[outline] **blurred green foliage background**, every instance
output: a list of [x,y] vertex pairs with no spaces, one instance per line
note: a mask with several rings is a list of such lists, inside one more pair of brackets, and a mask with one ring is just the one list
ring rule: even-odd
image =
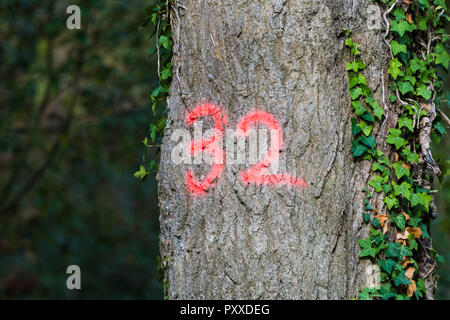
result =
[[[156,181],[152,178],[139,185],[133,175],[140,163],[144,147],[141,141],[146,134],[153,119],[150,94],[158,83],[155,57],[150,57],[149,52],[154,43],[151,27],[138,28],[148,15],[147,7],[152,4],[151,0],[72,1],[30,0],[1,0],[0,5],[0,298],[141,298],[162,299],[163,292],[157,269],[158,241],[159,232]],[[450,299],[450,176],[434,182],[444,190],[439,194],[440,215],[433,227],[434,245],[448,262],[439,266],[440,281],[437,298]],[[445,173],[450,170],[450,140],[447,135],[439,146],[434,146],[434,155]],[[72,264],[80,265],[82,272],[82,290],[66,290],[66,267]],[[67,30],[66,25],[66,7],[74,3],[81,7],[82,30]],[[447,93],[441,100],[441,109],[450,115]],[[146,154],[154,159],[158,154]]]
[[[138,29],[147,16],[146,9],[151,3],[140,0],[83,1],[1,0],[0,8],[0,298],[163,298],[162,283],[158,281],[157,261],[159,232],[156,181],[149,178],[145,184],[138,184],[133,174],[141,161],[140,157],[144,148],[141,142],[152,119],[150,93],[157,82],[155,58],[149,59],[152,29]],[[82,290],[66,290],[66,267],[71,264],[79,264],[82,274]],[[67,30],[66,25],[66,7],[75,3],[81,7],[81,30]]]

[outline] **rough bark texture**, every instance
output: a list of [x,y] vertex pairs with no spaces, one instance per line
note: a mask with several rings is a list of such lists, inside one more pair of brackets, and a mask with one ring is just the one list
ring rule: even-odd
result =
[[[371,1],[339,0],[259,0],[184,0],[173,4],[172,25],[174,43],[174,74],[168,106],[169,112],[158,176],[161,214],[161,253],[169,286],[168,293],[170,299],[237,298],[260,299],[348,299],[357,297],[358,290],[373,281],[367,273],[369,262],[358,258],[360,250],[357,240],[368,232],[361,215],[364,195],[360,190],[367,185],[370,169],[369,161],[355,163],[351,154],[351,109],[344,63],[351,58],[344,46],[344,27],[353,30],[353,38],[361,44],[362,57],[368,66],[365,73],[370,87],[376,90],[375,96],[382,106],[382,75],[387,89],[387,65],[389,56],[381,28],[368,28],[374,19],[381,22],[381,17],[368,10]],[[173,164],[170,159],[174,142],[169,139],[174,129],[186,128],[185,113],[204,100],[224,107],[231,129],[249,111],[258,108],[272,113],[283,127],[285,148],[281,158],[281,170],[304,177],[310,186],[302,188],[243,185],[239,177],[240,171],[249,166],[241,165],[226,166],[219,183],[204,196],[193,196],[186,191],[185,174],[189,166]],[[387,121],[375,137],[382,145],[388,127],[394,127],[397,118],[395,110],[391,110]],[[379,205],[383,199],[373,199]]]

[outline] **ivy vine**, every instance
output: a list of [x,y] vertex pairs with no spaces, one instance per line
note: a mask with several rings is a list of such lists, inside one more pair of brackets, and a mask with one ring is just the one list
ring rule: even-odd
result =
[[[364,288],[359,295],[359,299],[420,299],[425,297],[426,291],[425,279],[433,272],[436,262],[442,262],[444,258],[432,249],[429,232],[429,225],[435,213],[430,180],[432,176],[440,174],[439,168],[432,158],[429,148],[430,138],[437,143],[446,132],[440,118],[446,116],[437,109],[434,100],[441,94],[444,78],[442,74],[448,70],[449,56],[446,49],[448,37],[443,27],[449,19],[444,0],[371,0],[384,6],[386,29],[385,42],[389,45],[390,59],[388,70],[390,81],[388,87],[391,93],[386,99],[401,110],[395,129],[391,127],[385,141],[395,150],[391,159],[377,148],[373,132],[375,121],[384,120],[380,127],[386,125],[387,115],[387,107],[382,108],[375,99],[373,90],[369,87],[363,73],[366,66],[361,57],[360,47],[350,36],[350,31],[346,30],[345,44],[351,51],[352,60],[346,64],[352,108],[356,117],[352,118],[352,132],[354,137],[351,150],[355,159],[372,161],[372,178],[368,184],[375,193],[384,193],[384,203],[387,209],[385,213],[381,212],[383,208],[374,208],[371,201],[374,195],[365,188],[366,196],[364,203],[365,210],[362,214],[365,222],[370,224],[369,237],[357,240],[361,248],[360,257],[370,259],[380,267],[380,286],[376,288]],[[433,265],[423,278],[418,260],[419,246],[425,251]],[[385,97],[383,82],[383,102]]]
[[158,84],[151,93],[152,110],[153,120],[150,124],[148,132],[142,142],[146,149],[143,154],[142,163],[138,171],[134,172],[134,176],[143,182],[149,175],[155,175],[157,171],[158,167],[156,159],[150,159],[147,164],[146,154],[148,149],[159,151],[163,131],[166,123],[167,115],[166,101],[168,96],[173,75],[172,72],[172,64],[173,44],[171,27],[170,22],[170,7],[173,0],[161,0],[156,2],[153,6],[148,7],[147,12],[147,17],[141,27],[146,27],[151,23],[153,26],[153,32],[150,37],[155,37],[155,43],[148,54],[151,56],[156,55],[157,63]]

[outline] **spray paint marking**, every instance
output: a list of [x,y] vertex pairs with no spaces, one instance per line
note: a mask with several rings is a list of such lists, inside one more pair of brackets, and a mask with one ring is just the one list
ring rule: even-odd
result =
[[[306,187],[308,182],[293,175],[285,174],[271,174],[269,168],[273,163],[279,161],[279,155],[283,149],[283,135],[281,126],[274,116],[269,113],[264,111],[256,110],[248,114],[237,124],[236,135],[245,137],[249,136],[251,128],[256,125],[262,124],[270,129],[271,133],[271,143],[270,148],[263,158],[255,165],[248,169],[241,172],[241,180],[246,185],[250,184],[269,185],[281,185]],[[200,181],[195,178],[192,170],[188,170],[186,176],[186,184],[189,191],[194,194],[199,195],[206,194],[207,190],[215,186],[216,182],[220,180],[220,177],[224,169],[225,152],[219,143],[224,136],[224,127],[228,122],[225,112],[215,105],[210,103],[205,103],[196,107],[186,115],[186,121],[188,126],[193,124],[202,117],[211,117],[214,122],[214,133],[210,138],[193,140],[188,147],[191,155],[196,156],[202,152],[211,155],[213,162],[211,169],[204,179]]]
[[224,161],[225,153],[219,146],[219,142],[222,138],[224,134],[222,123],[227,124],[227,120],[226,117],[222,118],[222,114],[220,108],[210,103],[206,103],[198,106],[189,113],[187,114],[186,121],[188,125],[192,125],[199,119],[203,117],[212,117],[215,129],[211,138],[206,141],[202,139],[192,141],[189,147],[190,154],[195,156],[202,152],[211,154],[213,160],[213,164],[210,171],[202,181],[198,181],[194,176],[192,170],[187,170],[186,183],[189,191],[195,194],[205,194],[207,190],[215,185],[215,180],[221,179],[219,178],[224,169]]
[[307,187],[307,183],[302,179],[297,178],[296,176],[285,174],[270,174],[268,169],[274,161],[279,161],[279,155],[283,149],[283,136],[282,129],[279,123],[270,113],[257,110],[245,116],[237,125],[237,135],[248,137],[251,127],[256,124],[261,123],[271,129],[271,145],[269,150],[262,160],[256,164],[256,165],[241,173],[241,178],[244,184],[248,185],[249,183],[275,185],[286,185]]

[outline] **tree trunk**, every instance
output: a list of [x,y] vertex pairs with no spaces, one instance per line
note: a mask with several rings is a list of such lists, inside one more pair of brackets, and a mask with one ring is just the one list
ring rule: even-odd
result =
[[[368,67],[364,73],[381,106],[383,82],[387,91],[388,46],[383,42],[382,17],[370,1],[336,0],[267,0],[263,1],[231,0],[185,0],[172,4],[172,27],[174,43],[173,71],[174,76],[168,101],[168,115],[158,176],[161,214],[161,254],[168,283],[168,297],[174,299],[355,299],[359,290],[376,280],[370,274],[370,261],[359,258],[360,249],[357,240],[369,232],[362,218],[364,193],[360,190],[367,186],[371,167],[370,161],[355,162],[350,151],[352,138],[350,119],[352,115],[345,66],[351,55],[344,47],[344,27],[352,30],[353,38],[361,44],[362,57]],[[171,151],[178,142],[170,140],[174,130],[186,128],[186,113],[205,101],[222,107],[228,118],[227,128],[233,128],[246,114],[258,108],[273,115],[282,126],[284,141],[280,170],[303,178],[308,186],[244,185],[240,175],[250,165],[227,165],[214,186],[204,195],[195,195],[186,188],[186,172],[194,166],[174,164],[171,160]],[[390,106],[388,123],[374,135],[381,150],[389,148],[384,142],[387,129],[397,122],[395,106]],[[198,179],[202,179],[202,172],[195,170]],[[206,172],[211,165],[204,164]],[[374,199],[379,205],[383,199]]]

